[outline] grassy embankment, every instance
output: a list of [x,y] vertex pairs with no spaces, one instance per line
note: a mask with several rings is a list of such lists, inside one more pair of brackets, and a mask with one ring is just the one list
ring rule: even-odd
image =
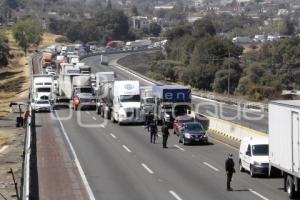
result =
[[[0,68],[0,117],[6,115],[10,112],[9,103],[12,101],[24,100],[27,99],[30,86],[31,69],[28,63],[35,49],[30,49],[26,57],[23,51],[17,45],[12,36],[12,31],[8,30],[7,29],[6,34],[9,40],[10,53],[12,56],[7,67]],[[43,40],[38,48],[41,49],[51,45],[55,43],[55,39],[61,36],[45,33],[43,36]]]

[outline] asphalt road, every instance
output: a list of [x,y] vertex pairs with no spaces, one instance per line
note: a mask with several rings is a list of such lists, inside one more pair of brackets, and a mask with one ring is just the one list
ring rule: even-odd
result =
[[[251,110],[238,108],[237,106],[230,105],[213,101],[202,99],[204,98],[193,98],[193,103],[195,104],[196,110],[200,113],[208,115],[214,117],[222,119],[259,131],[266,133],[268,128],[268,118],[267,113]],[[110,66],[104,66],[100,64],[100,56],[97,56],[84,59],[83,62],[92,67],[93,72],[102,71],[115,71],[118,77],[117,78],[121,80],[124,79],[136,79],[135,77],[117,68]],[[115,55],[110,55],[110,60],[117,59],[128,54],[117,54]],[[147,85],[150,83],[140,80],[142,85]]]
[[[143,199],[180,200],[194,200],[198,199],[209,200],[217,200],[222,199],[226,200],[241,199],[245,200],[262,199],[278,200],[287,199],[287,194],[282,191],[282,179],[261,177],[259,178],[252,178],[246,173],[242,173],[238,172],[234,174],[233,187],[234,191],[230,192],[226,192],[226,182],[224,165],[226,154],[230,152],[234,153],[237,171],[238,156],[238,152],[235,148],[209,137],[210,145],[190,146],[184,146],[178,143],[178,137],[172,134],[168,142],[168,149],[163,149],[160,136],[156,144],[149,143],[149,136],[144,127],[135,125],[127,126],[120,126],[109,121],[105,121],[93,111],[75,111],[63,109],[57,111],[57,119],[61,120],[63,126],[74,148],[90,186],[97,200],[139,200]],[[86,63],[93,67],[94,72],[99,71],[107,71],[111,70],[109,66],[101,66],[98,58],[94,57],[86,60]],[[128,78],[127,74],[121,73],[117,73],[119,79]]]

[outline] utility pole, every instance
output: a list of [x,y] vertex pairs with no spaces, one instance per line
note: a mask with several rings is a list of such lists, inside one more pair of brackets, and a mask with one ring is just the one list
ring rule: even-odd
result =
[[[228,92],[227,90],[228,97],[230,94],[230,68],[231,70],[230,65],[230,61],[229,59],[228,66]],[[228,48],[228,57],[230,60],[230,52]]]

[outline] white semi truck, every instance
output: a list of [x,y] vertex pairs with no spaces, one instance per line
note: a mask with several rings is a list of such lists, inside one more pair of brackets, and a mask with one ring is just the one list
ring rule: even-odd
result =
[[268,135],[269,139],[269,171],[270,175],[274,170],[280,170],[283,176],[284,184],[284,189],[288,194],[290,198],[294,197],[296,193],[300,191],[300,134],[299,130],[300,126],[299,122],[300,112],[300,100],[284,100],[282,101],[274,101],[269,103],[269,118],[268,116],[269,124],[269,131]]
[[47,100],[53,100],[54,96],[53,95],[53,76],[47,75],[33,75],[32,80],[32,92],[31,92],[33,101],[34,100],[42,100],[40,99]]
[[98,102],[97,106],[98,113],[102,115],[105,118],[110,119],[114,122],[118,122],[119,124],[130,123],[143,123],[144,120],[140,113],[140,109],[141,105],[140,100],[140,86],[138,81],[126,80],[124,81],[117,81],[107,82],[100,85],[98,91]]

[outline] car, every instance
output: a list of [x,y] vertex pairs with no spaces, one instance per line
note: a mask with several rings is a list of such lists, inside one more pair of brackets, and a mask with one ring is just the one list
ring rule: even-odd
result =
[[179,131],[182,127],[183,123],[189,122],[193,122],[194,120],[194,118],[188,115],[185,115],[181,116],[177,116],[174,121],[173,125],[174,135],[175,133],[178,137],[179,135]]
[[241,172],[245,171],[249,171],[251,177],[253,177],[258,174],[264,175],[268,175],[269,167],[269,151],[268,140],[267,138],[249,137],[244,137],[243,139],[242,137],[239,153],[239,168]]
[[183,123],[182,127],[179,132],[179,143],[183,142],[183,145],[190,144],[201,144],[199,143],[207,144],[208,142],[207,132],[206,131],[200,123],[196,122],[185,122],[187,123]]
[[47,66],[45,70],[46,72],[47,73],[53,70],[51,66]]
[[44,111],[51,112],[51,105],[49,100],[36,100],[32,105],[32,109],[36,112]]

